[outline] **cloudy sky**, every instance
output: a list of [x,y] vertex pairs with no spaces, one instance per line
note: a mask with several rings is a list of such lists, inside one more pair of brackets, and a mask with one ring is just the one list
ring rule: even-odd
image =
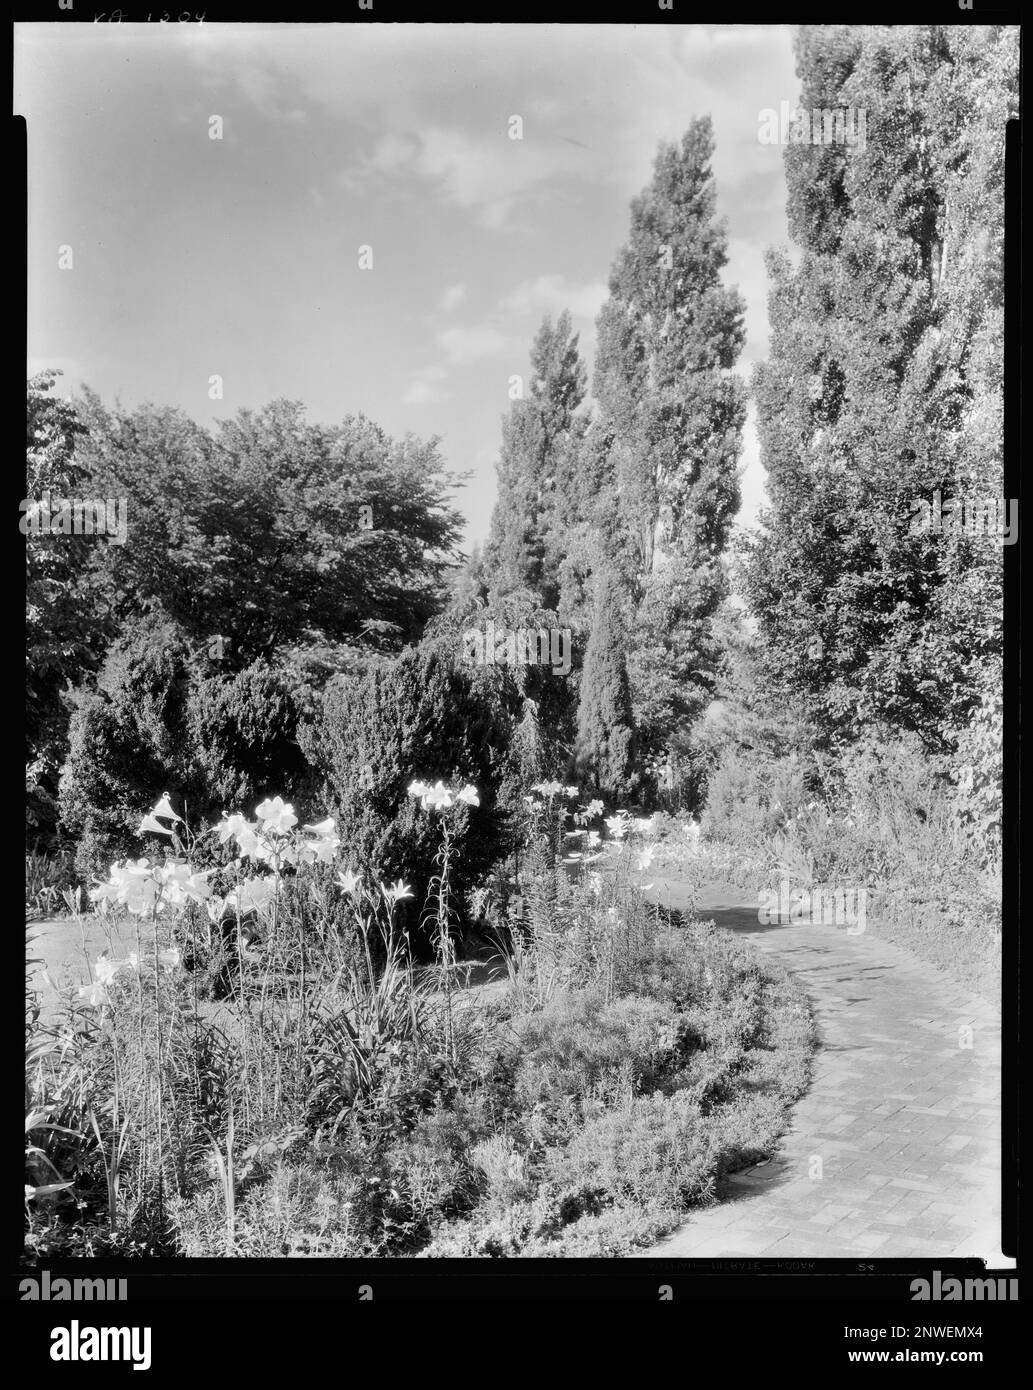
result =
[[[174,403],[204,424],[283,395],[304,402],[312,419],[330,421],[361,410],[392,433],[439,434],[448,466],[474,475],[459,497],[472,541],[485,537],[494,499],[494,465],[511,374],[526,374],[528,346],[543,315],[570,308],[591,368],[595,321],[614,254],[628,232],[628,201],[648,182],[658,140],[678,138],[694,115],[712,115],[718,200],[731,240],[726,280],[740,287],[748,306],[744,374],[767,349],[764,248],[788,242],[781,148],[758,142],[758,112],[798,98],[789,28],[771,26],[251,25],[28,25],[16,29],[16,104],[29,128],[29,370],[60,366],[65,394],[84,381],[108,401]],[[754,514],[763,488],[750,412],[744,460],[744,521]],[[223,377],[224,400],[209,400],[209,376]],[[73,248],[73,270],[57,268],[62,245]],[[358,268],[362,245],[373,247],[373,270]],[[508,138],[513,115],[523,118],[523,140]],[[212,116],[221,116],[223,139],[209,139]]]

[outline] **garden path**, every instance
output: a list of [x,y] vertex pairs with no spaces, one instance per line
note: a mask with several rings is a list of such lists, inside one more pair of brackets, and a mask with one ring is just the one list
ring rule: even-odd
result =
[[[728,884],[710,882],[697,900],[697,915],[735,932],[793,973],[810,997],[819,1037],[809,1090],[794,1107],[791,1126],[771,1160],[730,1178],[722,1202],[694,1214],[660,1244],[637,1253],[651,1257],[842,1257],[981,1256],[993,1267],[1012,1266],[1000,1253],[1000,1020],[990,1005],[969,995],[937,969],[870,931],[852,936],[843,928],[796,923],[761,925],[756,901]],[[693,892],[685,881],[653,871],[648,898],[676,909],[689,906]]]
[[[1000,1021],[992,1008],[904,949],[870,932],[854,935],[830,926],[759,923],[756,902],[728,883],[709,882],[697,898],[696,913],[750,941],[793,973],[810,997],[819,1035],[810,1088],[793,1109],[791,1125],[770,1161],[729,1178],[721,1202],[692,1214],[676,1232],[639,1255],[674,1258],[850,1258],[975,1255],[997,1268],[1012,1265],[1000,1253]],[[31,955],[44,958],[50,978],[83,977],[79,926],[69,919],[33,923]],[[676,909],[690,907],[693,888],[676,876],[653,872],[648,898]],[[98,924],[90,922],[87,947],[93,957],[106,947],[123,954],[136,940],[104,940]],[[43,976],[44,1011],[56,1001]]]
[[[26,952],[28,958],[42,963],[31,967],[30,975],[40,993],[44,1013],[48,1014],[59,1000],[59,986],[69,983],[79,984],[89,979],[83,951],[83,935],[91,961],[106,951],[113,956],[122,956],[137,948],[136,921],[113,922],[89,914],[79,921],[73,917],[41,919],[28,924],[27,933],[30,938]],[[149,926],[144,923],[142,933],[146,949],[152,941]]]

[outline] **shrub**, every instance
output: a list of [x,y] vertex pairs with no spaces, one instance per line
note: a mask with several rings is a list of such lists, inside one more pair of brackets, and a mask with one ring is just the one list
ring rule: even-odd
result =
[[807,798],[807,780],[803,762],[793,754],[781,759],[729,748],[723,754],[710,780],[707,804],[701,822],[705,835],[750,848],[769,839],[775,834],[787,815],[792,815]]
[[[803,841],[813,834],[821,835],[827,877],[869,885],[868,918],[874,930],[897,940],[992,1001],[998,1000],[1000,983],[1000,928],[999,827],[993,807],[992,773],[984,784],[973,783],[973,805],[967,805],[964,790],[975,763],[966,763],[959,772],[956,759],[931,755],[913,738],[877,739],[870,737],[843,751],[833,771],[831,795],[838,809],[796,832]],[[988,754],[986,769],[994,762],[992,717],[981,724],[977,721],[965,756],[974,757],[977,744]]]
[[526,1158],[515,1147],[509,1136],[502,1134],[493,1134],[488,1138],[475,1145],[470,1155],[474,1165],[484,1176],[487,1184],[488,1200],[490,1204],[504,1210],[517,1202],[525,1200],[532,1194],[533,1188],[526,1171]]
[[109,651],[95,689],[79,691],[71,719],[69,752],[61,780],[61,816],[64,829],[78,839],[76,866],[83,878],[100,874],[112,860],[140,852],[136,828],[142,813],[167,787],[175,787],[183,798],[192,825],[208,820],[224,806],[251,803],[271,792],[303,797],[310,784],[309,771],[296,740],[297,708],[283,678],[260,662],[228,677],[203,677],[197,658],[179,629],[168,620],[131,625]]
[[199,775],[207,802],[215,807],[251,805],[269,795],[280,794],[296,798],[306,782],[308,766],[297,741],[298,709],[283,676],[259,661],[227,679],[212,677],[198,681],[190,691],[189,718]]
[[234,1213],[232,1237],[228,1237],[224,1192],[220,1184],[210,1184],[170,1203],[170,1212],[181,1254],[194,1257],[207,1257],[231,1254],[248,1257],[321,1256],[345,1257],[368,1253],[370,1216],[365,1199],[368,1187],[359,1174],[345,1171],[330,1172],[309,1162],[280,1163],[266,1180],[245,1193]]
[[462,902],[508,845],[508,819],[497,808],[491,789],[497,784],[509,736],[508,720],[498,708],[477,698],[469,675],[441,649],[412,650],[357,679],[342,679],[329,685],[317,718],[301,729],[301,743],[312,769],[324,780],[326,800],[338,820],[340,834],[354,858],[353,867],[381,882],[401,878],[414,889],[413,927],[427,894],[441,837],[435,820],[406,791],[417,772],[428,781],[457,779],[472,783],[481,791],[481,804],[466,813],[456,838],[452,885],[454,901]]
[[983,676],[978,704],[966,728],[962,731],[958,740],[955,775],[960,819],[984,861],[993,864],[1000,854],[1001,836],[1003,749],[1003,675],[1000,662],[991,663]]
[[554,1177],[583,1194],[585,1201],[632,1203],[648,1209],[680,1209],[709,1200],[714,1186],[708,1133],[698,1102],[686,1091],[669,1098],[661,1095],[632,1097],[626,1106],[590,1119],[553,1163]]
[[70,721],[69,752],[59,785],[62,827],[78,840],[76,867],[87,879],[97,874],[112,859],[140,851],[134,823],[159,792],[170,784],[194,791],[192,744],[188,725],[189,655],[183,639],[172,624],[159,622],[134,624],[109,650],[94,690],[79,691]]
[[645,997],[624,997],[605,1005],[599,992],[586,990],[554,994],[542,1011],[531,1015],[520,1029],[522,1057],[516,1073],[516,1095],[527,1108],[544,1101],[554,1105],[564,1097],[580,1101],[590,1098],[613,1099],[616,1095],[653,1089],[677,1058],[680,1040],[677,1016],[671,1005]]

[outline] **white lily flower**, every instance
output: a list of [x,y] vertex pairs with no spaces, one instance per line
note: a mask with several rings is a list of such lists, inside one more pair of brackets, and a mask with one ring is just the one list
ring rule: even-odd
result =
[[380,885],[382,893],[393,905],[401,900],[412,898],[413,895],[409,886],[404,884],[400,878],[394,884],[389,887],[383,884]]
[[328,817],[323,820],[314,824],[307,824],[303,826],[304,830],[311,832],[321,837],[328,837],[334,834],[335,828],[335,819],[332,817]]
[[105,955],[100,957],[94,964],[94,973],[98,982],[103,986],[109,986],[121,967],[122,962],[111,959]]
[[172,836],[174,832],[169,828],[162,825],[151,813],[143,817],[141,821],[136,833],[140,835],[151,833]]
[[274,834],[286,834],[299,822],[292,806],[284,802],[282,798],[278,796],[264,800],[256,809],[256,815],[263,823],[263,828],[266,832]]
[[79,986],[78,993],[79,997],[85,999],[93,1007],[102,1007],[109,1002],[109,997],[106,989],[103,984],[97,983],[90,985]]

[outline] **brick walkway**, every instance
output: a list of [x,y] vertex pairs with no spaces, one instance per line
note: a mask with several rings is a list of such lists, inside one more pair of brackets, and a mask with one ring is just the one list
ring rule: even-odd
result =
[[[1000,1255],[1000,1020],[988,1004],[970,997],[939,971],[870,931],[851,937],[841,928],[797,924],[761,926],[756,905],[732,887],[712,884],[703,890],[697,913],[744,936],[791,971],[809,994],[819,1034],[810,1088],[794,1108],[792,1125],[771,1161],[731,1178],[725,1200],[693,1216],[663,1243],[640,1253],[650,1257],[880,1257],[976,1255],[999,1267],[1012,1264]],[[676,908],[687,902],[685,886],[656,875],[650,897]],[[971,1029],[971,1048],[959,1045],[964,1029]]]

